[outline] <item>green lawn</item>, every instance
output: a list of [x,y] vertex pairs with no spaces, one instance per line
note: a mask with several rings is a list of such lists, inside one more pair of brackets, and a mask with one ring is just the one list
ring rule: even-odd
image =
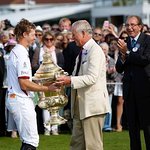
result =
[[[52,136],[54,135],[48,136],[40,135],[40,144],[38,150],[69,150],[69,144],[71,135],[69,134],[61,134],[58,136]],[[118,132],[120,133],[114,132],[110,132],[104,133],[104,150],[129,150],[129,142],[128,131],[124,131],[122,132]],[[19,150],[21,143],[19,139],[20,138],[14,139],[13,139],[9,137],[0,137],[0,150]],[[143,150],[145,150],[144,143],[143,146]],[[142,142],[143,140],[143,134],[142,136]]]

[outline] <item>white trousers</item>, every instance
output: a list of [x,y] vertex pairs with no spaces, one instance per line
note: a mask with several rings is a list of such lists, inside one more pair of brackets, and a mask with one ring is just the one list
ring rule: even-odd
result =
[[16,95],[11,95],[13,94],[9,95],[8,94],[8,98],[6,102],[6,106],[10,112],[11,113],[12,113],[14,119],[17,127],[17,129],[19,133],[20,138],[23,143],[26,143],[31,145],[35,147],[38,147],[39,141],[39,137],[37,129],[37,124],[35,108],[34,104],[31,98],[26,98],[20,97]]
[[48,110],[44,110],[43,108],[43,119],[45,131],[47,130],[50,131],[54,132],[58,132],[58,125],[46,125],[46,124],[50,119],[51,118],[50,114]]

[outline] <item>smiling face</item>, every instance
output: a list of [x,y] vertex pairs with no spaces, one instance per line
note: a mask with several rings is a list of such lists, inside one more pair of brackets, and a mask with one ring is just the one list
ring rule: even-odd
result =
[[95,28],[93,32],[93,39],[98,42],[101,42],[102,38],[102,32],[100,28]]
[[21,19],[21,21],[15,26],[14,33],[16,36],[16,38],[17,42],[27,48],[28,47],[34,43],[35,41],[35,28],[36,28],[34,24],[25,19]]
[[85,20],[81,20],[74,22],[72,26],[72,32],[73,38],[76,43],[77,46],[81,47],[85,46],[83,45],[92,38],[92,29],[89,23]]
[[129,36],[133,38],[134,38],[141,32],[142,26],[138,19],[137,18],[133,16],[134,17],[129,17],[126,22],[126,31],[127,31]]
[[54,44],[54,38],[50,35],[47,34],[44,38],[43,40],[45,41],[43,41],[45,46],[48,48],[52,47]]
[[20,40],[20,44],[21,43],[26,47],[28,47],[32,45],[35,41],[35,30],[33,29],[31,29],[30,32],[24,32],[23,34],[23,38],[20,38],[23,40]]

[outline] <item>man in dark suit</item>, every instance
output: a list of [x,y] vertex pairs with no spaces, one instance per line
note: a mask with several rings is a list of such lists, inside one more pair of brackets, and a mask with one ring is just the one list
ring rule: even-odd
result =
[[77,57],[81,49],[81,48],[76,45],[75,41],[68,43],[68,45],[63,51],[64,61],[65,59],[64,67],[64,69],[67,73],[68,71],[69,76],[70,74],[71,76],[74,69],[76,57]]
[[136,16],[128,16],[126,22],[126,29],[128,33],[129,36],[126,44],[123,40],[119,39],[118,41],[118,45],[120,49],[120,56],[119,56],[116,64],[116,68],[119,73],[120,73],[124,72],[123,83],[123,95],[125,102],[127,113],[129,129],[130,143],[130,149],[133,150],[142,150],[141,145],[140,130],[141,128],[144,132],[144,136],[146,145],[146,150],[150,150],[150,116],[149,118],[150,110],[150,36],[147,35],[143,33],[141,33],[142,26],[142,22],[140,17]]
[[[68,71],[69,76],[70,74],[71,76],[74,69],[76,58],[78,55],[81,49],[80,47],[76,45],[75,41],[71,41],[73,42],[69,42],[67,46],[63,51],[64,61],[64,68],[63,68],[67,73]],[[66,114],[70,116],[71,98],[71,87],[66,87],[66,93],[68,97],[68,103],[64,108],[64,115],[68,110],[68,114]],[[67,118],[68,122],[67,123],[69,128],[72,130],[72,120],[71,118]],[[63,125],[62,126],[63,128]]]

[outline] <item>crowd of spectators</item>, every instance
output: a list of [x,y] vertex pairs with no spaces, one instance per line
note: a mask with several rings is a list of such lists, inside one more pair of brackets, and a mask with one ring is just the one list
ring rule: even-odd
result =
[[[117,27],[113,24],[105,21],[102,26],[93,27],[93,38],[102,48],[104,52],[106,57],[107,75],[107,85],[110,98],[110,104],[112,109],[111,113],[107,115],[104,127],[104,131],[113,131],[120,132],[124,129],[128,129],[128,125],[126,121],[124,106],[124,101],[122,95],[122,78],[123,74],[118,74],[115,68],[115,64],[117,60],[119,51],[118,49],[117,42],[118,38],[123,39],[125,42],[128,35],[124,26],[124,22],[120,27]],[[32,67],[32,74],[34,74],[39,67],[42,62],[42,55],[47,51],[51,53],[53,61],[65,70],[70,75],[71,75],[75,64],[75,60],[78,54],[79,54],[80,48],[75,44],[71,30],[71,20],[68,18],[63,18],[56,24],[50,25],[49,23],[45,22],[42,26],[38,25],[36,27],[36,34],[35,32],[36,39],[34,44],[30,46],[29,51],[29,55]],[[5,106],[5,101],[7,97],[7,72],[6,68],[7,62],[11,49],[15,46],[16,42],[15,36],[13,32],[14,28],[8,20],[0,21],[0,72],[1,79],[0,88],[0,136],[6,136],[10,131],[12,132],[11,137],[17,137],[17,133],[15,125],[13,119],[8,111]],[[44,126],[44,122],[45,122],[51,117],[48,111],[40,109],[37,105],[36,107],[38,128],[39,133],[47,135],[53,134],[54,135],[58,135],[64,127],[54,126]],[[67,105],[64,109],[60,114],[68,119],[67,125],[67,129],[71,131],[72,127],[72,121],[70,118],[70,89],[68,86],[66,89],[66,93],[68,96],[69,101]],[[144,24],[142,30],[143,33],[150,34],[150,30],[148,25]]]

